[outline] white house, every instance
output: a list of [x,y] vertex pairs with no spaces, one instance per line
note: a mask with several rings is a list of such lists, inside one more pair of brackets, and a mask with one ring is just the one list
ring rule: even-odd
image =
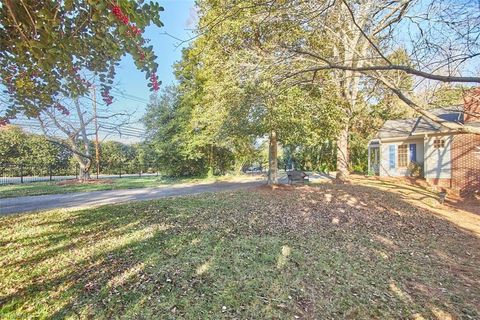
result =
[[[462,194],[480,191],[480,156],[477,149],[480,145],[480,135],[470,134],[461,134],[448,129],[421,116],[407,119],[386,121],[375,137],[368,144],[369,164],[369,173],[384,177],[420,176],[425,178],[429,183],[456,190]],[[429,110],[434,114],[446,121],[468,124],[469,126],[480,127],[480,109],[479,105],[480,90],[474,90],[473,94],[478,94],[477,100],[471,99],[463,105],[446,108]]]

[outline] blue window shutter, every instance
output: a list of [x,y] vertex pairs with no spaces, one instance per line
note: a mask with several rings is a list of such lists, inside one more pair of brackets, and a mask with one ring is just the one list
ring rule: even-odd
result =
[[415,162],[417,161],[416,154],[416,144],[411,144],[409,145],[410,153],[410,161]]
[[389,167],[390,169],[394,169],[395,168],[396,158],[396,150],[395,145],[389,145]]

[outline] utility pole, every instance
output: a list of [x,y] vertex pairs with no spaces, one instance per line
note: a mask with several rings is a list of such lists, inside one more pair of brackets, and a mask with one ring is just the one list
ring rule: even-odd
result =
[[92,86],[93,98],[92,100],[93,102],[94,123],[95,127],[95,143],[96,163],[96,174],[97,180],[99,177],[99,170],[100,152],[99,148],[98,127],[97,111],[96,104],[96,91],[95,86]]

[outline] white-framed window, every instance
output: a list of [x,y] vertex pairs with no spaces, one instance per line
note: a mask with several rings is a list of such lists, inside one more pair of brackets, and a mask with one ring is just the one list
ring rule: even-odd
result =
[[434,139],[434,143],[433,144],[434,148],[438,149],[439,148],[444,148],[445,146],[445,140],[443,139],[436,139],[438,138]]
[[408,166],[408,145],[406,144],[400,144],[402,145],[398,145],[398,152],[397,157],[398,161],[397,161],[399,169],[400,168],[404,168]]

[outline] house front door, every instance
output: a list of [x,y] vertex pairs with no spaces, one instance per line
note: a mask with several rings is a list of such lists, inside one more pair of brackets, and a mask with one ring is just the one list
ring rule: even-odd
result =
[[369,174],[374,175],[379,175],[380,154],[380,150],[379,147],[369,147]]

